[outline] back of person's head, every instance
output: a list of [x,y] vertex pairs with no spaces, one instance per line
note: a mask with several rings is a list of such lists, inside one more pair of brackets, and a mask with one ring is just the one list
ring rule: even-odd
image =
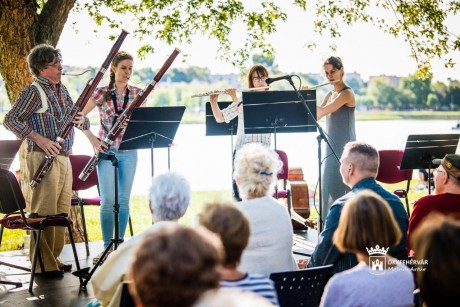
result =
[[221,288],[217,290],[211,290],[207,291],[193,307],[271,307],[274,305],[266,299],[250,291],[244,291],[238,288]]
[[177,224],[161,228],[146,235],[141,244],[137,249],[130,268],[130,277],[133,281],[130,285],[130,291],[138,305],[156,307],[168,306],[185,307],[192,306],[205,291],[219,287],[220,274],[218,268],[221,258],[219,251],[219,239],[212,233],[204,229],[198,230],[188,227],[181,226]]
[[187,180],[181,175],[174,172],[170,172],[159,175],[153,179],[153,182],[149,192],[150,200],[150,204],[153,215],[155,221],[172,221],[177,220],[184,215],[190,202],[191,194],[190,186]]
[[277,179],[277,175],[281,168],[282,163],[279,158],[276,152],[259,143],[251,143],[245,145],[237,151],[235,159],[234,177],[241,195],[243,199],[256,198],[263,197],[271,194]]
[[40,44],[32,48],[28,56],[28,61],[29,69],[34,76],[37,77],[40,75],[40,71],[45,69],[54,62],[61,62],[62,58],[60,50],[55,48],[48,44]]
[[236,266],[240,261],[241,256],[249,241],[250,229],[249,221],[243,212],[232,202],[218,202],[206,204],[202,212],[199,216],[199,223],[206,228],[220,236],[225,252],[224,266]]
[[254,73],[259,77],[268,77],[269,75],[267,68],[264,66],[259,64],[255,64],[257,65],[252,66],[248,72],[247,77],[248,82],[248,86],[249,88],[253,88],[255,87],[254,82],[252,78],[254,74]]
[[450,217],[437,213],[431,213],[415,231],[411,239],[411,243],[415,252],[415,257],[418,261],[417,276],[417,281],[423,300],[428,307],[437,306],[460,306],[460,235],[460,221]]
[[400,229],[389,205],[385,200],[375,193],[369,190],[362,190],[346,201],[341,214],[338,227],[333,236],[333,242],[342,253],[349,252],[367,254],[367,248],[372,248],[376,246],[387,248],[397,245],[401,241],[402,234]]
[[379,164],[379,157],[378,152],[372,145],[363,142],[353,141],[354,142],[349,142],[345,145],[342,157],[343,162],[353,164],[358,172],[364,176],[369,176],[376,177],[378,172]]

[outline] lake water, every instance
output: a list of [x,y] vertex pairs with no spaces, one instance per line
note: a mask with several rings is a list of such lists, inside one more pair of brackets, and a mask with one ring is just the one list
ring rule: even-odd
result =
[[[180,125],[174,143],[170,150],[170,169],[181,172],[190,182],[193,191],[218,190],[231,190],[232,141],[230,136],[205,136],[205,125],[199,124],[195,125]],[[435,134],[458,133],[450,128],[457,124],[450,120],[440,121],[397,120],[395,121],[360,121],[356,123],[357,140],[371,143],[378,149],[404,149],[409,134]],[[285,151],[288,155],[290,166],[301,166],[305,177],[310,186],[316,184],[318,173],[317,158],[318,150],[317,139],[318,133],[278,133],[276,138],[277,148]],[[150,149],[141,149],[139,153],[139,158],[132,195],[145,194],[151,182],[151,162]],[[154,149],[154,175],[168,171],[168,149],[164,148]],[[92,149],[89,142],[81,132],[77,131],[73,153],[92,155]],[[14,139],[14,135],[0,125],[0,139]],[[323,141],[322,148],[324,157],[325,150]],[[97,131],[98,127],[96,125],[93,129]]]

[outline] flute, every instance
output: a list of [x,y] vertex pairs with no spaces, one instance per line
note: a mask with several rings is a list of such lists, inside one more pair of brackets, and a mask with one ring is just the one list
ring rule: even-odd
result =
[[[191,98],[202,97],[208,96],[216,94],[224,94],[226,93],[225,90],[213,90],[215,91],[210,91],[198,94],[192,95]],[[267,86],[263,87],[252,88],[242,89],[237,89],[237,92],[248,92],[262,90],[271,88],[269,87],[271,86]]]
[[331,85],[336,83],[340,81],[341,80],[334,80],[332,81],[328,81],[317,85],[311,86],[313,87],[308,87],[308,90],[312,90],[323,86],[331,84]]
[[[88,81],[83,91],[60,127],[55,141],[61,144],[63,144],[66,138],[74,127],[73,121],[78,112],[83,110],[104,74],[109,67],[113,59],[120,48],[124,40],[129,33],[125,30],[122,30],[122,32],[112,47],[108,55],[94,78]],[[30,184],[33,189],[40,183],[51,167],[57,156],[51,155],[52,156],[45,155],[45,157],[38,168]]]
[[[134,99],[132,103],[127,107],[119,117],[108,133],[106,137],[103,141],[107,149],[101,151],[105,152],[109,150],[113,142],[116,138],[124,129],[123,123],[129,119],[134,109],[142,104],[155,86],[160,80],[171,65],[177,56],[180,52],[179,48],[175,48],[175,49],[165,62],[152,81],[147,86],[144,90],[140,91]],[[79,175],[79,180],[85,181],[94,170],[99,162],[99,157],[97,152],[88,162],[82,171]]]

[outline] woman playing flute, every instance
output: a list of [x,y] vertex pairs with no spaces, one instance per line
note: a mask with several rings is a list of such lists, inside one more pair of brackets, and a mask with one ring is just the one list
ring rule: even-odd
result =
[[[339,159],[342,154],[345,143],[356,140],[355,125],[355,96],[353,91],[344,81],[344,67],[341,58],[332,56],[324,61],[323,66],[325,75],[329,82],[333,84],[334,89],[326,94],[321,105],[317,107],[317,119],[319,120],[326,116],[326,133],[332,141],[331,144]],[[343,183],[339,168],[339,164],[329,147],[326,150],[325,160],[322,170],[322,208],[323,216],[326,216],[331,206],[334,201],[348,192],[349,188]]]
[[[271,142],[271,136],[269,133],[259,134],[244,134],[243,102],[236,94],[237,90],[234,88],[225,89],[225,93],[231,97],[233,102],[226,108],[222,110],[218,106],[217,102],[219,94],[211,94],[210,99],[211,107],[215,118],[218,123],[226,122],[227,123],[238,116],[238,121],[237,138],[233,156],[244,145],[248,143],[261,143],[269,147]],[[248,88],[264,88],[260,90],[266,90],[267,85],[266,80],[269,76],[268,71],[263,65],[254,65],[249,71],[247,75]],[[235,200],[241,201],[235,181],[233,179],[233,195]]]
[[[115,56],[112,62],[110,73],[110,81],[108,85],[96,89],[92,97],[88,102],[83,111],[84,114],[88,114],[97,106],[99,113],[101,123],[98,138],[89,130],[84,131],[96,152],[108,149],[101,140],[105,139],[109,131],[116,122],[117,118],[133,101],[141,89],[127,84],[133,72],[133,56],[127,52],[119,51]],[[109,151],[115,154],[119,164],[118,170],[119,174],[118,191],[119,215],[119,237],[123,239],[129,216],[129,204],[131,191],[137,164],[137,150],[118,150],[124,133],[121,133],[113,142]],[[97,166],[101,203],[100,213],[102,236],[105,250],[110,243],[114,233],[114,223],[113,204],[115,203],[114,168],[111,161],[105,160],[100,160]],[[92,262],[97,263],[102,253],[94,258]]]

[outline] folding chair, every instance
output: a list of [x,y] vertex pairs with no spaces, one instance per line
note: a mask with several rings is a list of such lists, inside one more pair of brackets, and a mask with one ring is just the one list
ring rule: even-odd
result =
[[274,281],[280,306],[281,307],[312,306],[319,306],[325,286],[332,274],[333,268],[333,264],[329,265],[305,269],[303,270],[274,273],[270,274],[270,279]]
[[[42,272],[45,272],[43,262],[40,253],[40,242],[42,231],[48,227],[66,227],[68,231],[77,270],[81,270],[76,249],[71,229],[71,223],[66,214],[61,214],[55,215],[27,217],[24,211],[26,205],[24,197],[15,176],[9,171],[0,169],[0,213],[6,214],[0,221],[1,229],[3,233],[3,228],[12,229],[17,229],[29,231],[34,235],[36,243],[32,258],[32,264],[30,269],[11,264],[0,262],[0,264],[32,272],[31,273],[29,292],[32,292],[35,271],[38,258],[40,266]],[[83,280],[80,277],[80,285]]]
[[[76,192],[89,189],[93,187],[98,187],[98,180],[97,171],[93,171],[85,181],[80,180],[78,177],[88,162],[91,158],[91,156],[85,155],[69,155],[69,157],[72,168],[73,177],[72,190]],[[86,252],[86,255],[89,256],[89,247],[84,208],[85,205],[91,205],[100,206],[101,200],[99,195],[92,197],[85,197],[73,196],[71,202],[72,207],[76,205],[80,206],[84,236]],[[131,236],[133,236],[133,229],[130,216],[129,218],[129,227]]]
[[403,150],[379,150],[379,158],[380,160],[378,172],[376,180],[380,182],[389,184],[393,184],[401,182],[406,181],[406,189],[398,189],[392,192],[399,197],[405,199],[407,213],[410,217],[410,211],[409,207],[408,194],[413,173],[413,170],[410,169],[406,170],[399,170],[404,152]]

